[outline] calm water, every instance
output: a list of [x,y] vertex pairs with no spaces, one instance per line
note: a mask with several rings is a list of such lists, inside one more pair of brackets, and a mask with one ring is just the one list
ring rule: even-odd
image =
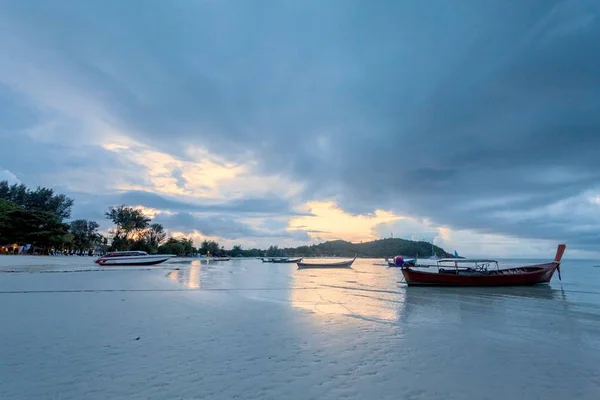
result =
[[[366,347],[371,340],[380,340],[375,333],[402,339],[385,350],[385,359],[369,361],[381,364],[376,368],[398,369],[398,377],[411,376],[416,391],[413,398],[457,397],[501,399],[508,398],[596,398],[600,392],[600,268],[593,268],[593,261],[567,259],[561,264],[562,281],[555,275],[550,285],[530,287],[488,288],[447,288],[405,287],[400,270],[374,264],[382,260],[357,260],[351,270],[297,270],[295,264],[273,264],[247,260],[208,263],[195,261],[178,271],[170,272],[169,278],[188,288],[210,291],[225,291],[241,298],[280,303],[293,308],[310,312],[317,330],[336,326],[335,334],[348,337],[361,334]],[[536,263],[540,260],[501,260],[501,267]],[[424,387],[441,388],[429,392]],[[367,327],[367,333],[357,327]]]
[[[272,264],[250,259],[215,262],[175,260],[155,268],[108,268],[98,272],[89,258],[25,258],[0,258],[0,312],[0,320],[5,321],[0,332],[0,399],[80,399],[84,398],[163,399],[419,399],[598,399],[600,388],[600,268],[593,268],[594,261],[565,260],[562,265],[562,282],[555,275],[550,286],[514,288],[449,288],[405,287],[400,270],[372,264],[383,260],[357,260],[350,270],[298,270],[295,264]],[[504,267],[536,260],[503,260]]]
[[[293,307],[309,310],[314,313],[338,315],[353,318],[371,319],[377,322],[397,323],[408,318],[422,318],[428,315],[438,315],[443,319],[461,318],[468,317],[468,308],[472,307],[474,311],[486,311],[490,316],[530,314],[543,318],[547,315],[562,316],[566,318],[589,317],[592,330],[600,328],[594,324],[600,319],[600,268],[593,268],[594,261],[584,260],[566,260],[561,264],[562,281],[556,273],[550,285],[542,285],[530,287],[486,288],[447,288],[405,287],[400,269],[376,265],[383,260],[357,259],[352,269],[337,269],[333,270],[311,269],[298,270],[295,264],[281,264],[263,263],[259,260],[234,260],[227,262],[216,262],[196,261],[170,264],[181,269],[169,273],[168,278],[190,289],[229,291],[243,297],[288,303]],[[513,259],[500,260],[500,268],[537,263],[541,260]]]

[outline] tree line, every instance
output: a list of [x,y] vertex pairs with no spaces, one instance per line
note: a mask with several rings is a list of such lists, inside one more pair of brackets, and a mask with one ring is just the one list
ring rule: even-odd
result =
[[74,200],[64,195],[55,193],[52,189],[40,187],[31,190],[22,184],[9,185],[8,181],[0,181],[0,245],[31,245],[29,253],[53,254],[57,252],[65,254],[85,254],[104,253],[108,251],[141,250],[151,254],[155,253],[191,256],[199,254],[215,256],[248,257],[322,257],[329,256],[352,257],[356,255],[364,257],[392,257],[399,254],[412,257],[430,257],[434,252],[441,257],[452,257],[441,248],[424,241],[418,242],[395,238],[391,238],[362,243],[353,243],[341,240],[331,241],[313,245],[290,248],[280,248],[274,244],[265,250],[255,248],[243,250],[241,245],[236,245],[230,250],[226,250],[217,241],[204,240],[198,248],[194,247],[192,239],[169,237],[163,225],[159,223],[155,223],[139,209],[124,205],[109,207],[104,216],[114,224],[106,237],[99,232],[99,224],[95,221],[80,219],[69,221]]
[[192,239],[180,238],[167,238],[167,234],[162,224],[154,223],[139,210],[125,205],[110,207],[105,214],[106,218],[112,221],[115,227],[109,230],[107,237],[98,232],[100,225],[95,221],[80,219],[69,221],[74,200],[64,195],[55,193],[53,189],[39,187],[31,190],[23,184],[10,184],[6,181],[0,181],[0,246],[16,244],[20,246],[31,245],[27,252],[31,253],[52,254],[58,253],[69,254],[89,255],[110,251],[141,250],[153,253],[184,255],[192,255],[199,251],[193,247]]
[[[327,257],[331,256],[346,257],[353,257],[356,255],[360,257],[376,258],[393,257],[397,255],[426,258],[432,256],[434,252],[438,257],[453,257],[443,249],[428,242],[422,241],[414,241],[397,238],[387,238],[361,243],[354,243],[342,240],[327,241],[323,243],[311,245],[306,245],[293,248],[280,248],[275,245],[270,246],[267,250],[260,250],[261,256],[272,257]],[[238,254],[252,257],[256,255],[255,249],[248,251],[240,250]],[[230,255],[237,256],[233,250]]]

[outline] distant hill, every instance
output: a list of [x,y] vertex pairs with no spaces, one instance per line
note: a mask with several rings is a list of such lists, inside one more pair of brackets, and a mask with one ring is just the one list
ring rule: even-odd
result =
[[[397,255],[412,257],[428,258],[433,255],[431,243],[423,241],[414,241],[396,238],[387,238],[368,242],[358,243],[353,243],[341,240],[330,241],[310,246],[302,246],[295,248],[282,248],[272,247],[267,250],[267,256],[313,257],[328,256],[353,257],[357,254],[360,257],[382,258],[387,257],[393,257]],[[432,246],[438,257],[454,257],[449,253],[437,246]]]

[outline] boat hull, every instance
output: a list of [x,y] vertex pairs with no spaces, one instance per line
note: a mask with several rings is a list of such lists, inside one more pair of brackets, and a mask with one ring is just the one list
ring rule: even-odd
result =
[[294,259],[289,258],[291,259],[274,260],[270,262],[275,263],[296,263],[301,262],[302,258],[292,258]]
[[548,284],[560,264],[558,262],[538,265],[508,269],[483,273],[449,273],[439,272],[435,273],[420,271],[408,268],[401,269],[407,285],[412,286],[528,286],[540,284]]
[[94,262],[102,266],[144,266],[161,264],[171,258],[170,256],[166,257],[163,256],[159,257],[139,257],[117,258],[105,258],[107,259],[100,258]]
[[311,264],[306,264],[300,265],[300,263],[298,263],[298,269],[306,269],[310,268],[319,269],[347,269],[351,268],[351,264],[347,265],[331,265]]
[[297,263],[298,269],[319,268],[323,269],[332,268],[350,268],[355,260],[354,258],[353,260],[331,263],[307,263],[299,262]]

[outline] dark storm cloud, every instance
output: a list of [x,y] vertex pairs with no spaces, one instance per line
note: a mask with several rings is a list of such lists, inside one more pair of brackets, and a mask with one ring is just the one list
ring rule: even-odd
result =
[[[18,35],[21,45],[11,56],[61,69],[60,79],[101,100],[116,122],[130,134],[180,156],[187,143],[201,144],[233,159],[258,158],[260,171],[283,173],[307,185],[302,199],[335,197],[346,211],[365,213],[381,208],[433,218],[437,223],[517,236],[566,240],[589,249],[600,231],[598,204],[589,203],[581,213],[573,216],[567,209],[554,213],[551,205],[600,187],[600,89],[600,22],[598,2],[582,1],[428,1],[379,2],[349,1],[275,1],[262,8],[251,2],[199,2],[176,6],[168,2],[69,2],[35,3],[25,0],[5,5],[0,33]],[[259,208],[258,204],[238,205]]]

